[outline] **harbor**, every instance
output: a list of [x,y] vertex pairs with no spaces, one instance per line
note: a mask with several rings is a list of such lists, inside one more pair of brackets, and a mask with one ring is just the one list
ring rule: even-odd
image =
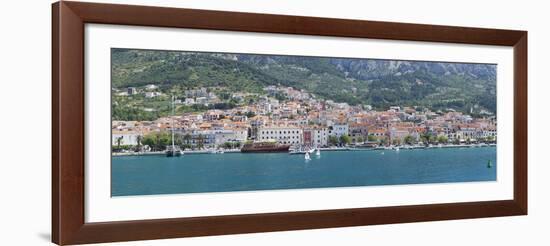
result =
[[122,49],[114,48],[111,52],[112,61],[111,102],[111,183],[113,196],[195,193],[366,186],[489,181],[496,181],[497,159],[496,64],[464,64],[439,62],[297,56]]

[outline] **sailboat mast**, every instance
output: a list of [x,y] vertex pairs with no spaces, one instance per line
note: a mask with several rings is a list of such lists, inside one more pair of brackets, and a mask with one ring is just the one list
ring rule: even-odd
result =
[[172,151],[176,150],[175,149],[174,136],[174,119],[173,119],[175,114],[174,103],[174,96],[172,96],[172,112],[171,123],[172,127],[171,125],[172,135]]

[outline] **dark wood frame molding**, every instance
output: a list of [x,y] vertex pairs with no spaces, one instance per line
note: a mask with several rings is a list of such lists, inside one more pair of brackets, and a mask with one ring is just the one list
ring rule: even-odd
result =
[[[527,31],[520,31],[428,25],[276,15],[169,8],[73,2],[62,1],[53,4],[52,9],[52,241],[60,245],[167,238],[321,228],[475,218],[520,215],[527,215]],[[84,23],[92,23],[240,31],[364,38],[510,46],[514,51],[514,200],[365,208],[219,216],[95,223],[85,223],[84,216],[84,49]]]

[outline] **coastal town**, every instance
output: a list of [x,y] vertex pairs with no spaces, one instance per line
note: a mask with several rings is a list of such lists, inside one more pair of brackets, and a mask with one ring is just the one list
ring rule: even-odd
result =
[[[309,92],[290,87],[278,86],[266,86],[260,93],[236,92],[221,94],[224,88],[212,87],[189,88],[178,94],[171,94],[161,90],[154,83],[146,86],[113,89],[113,96],[120,98],[139,96],[145,100],[154,100],[163,99],[167,107],[193,107],[201,110],[187,112],[173,111],[176,113],[149,120],[124,120],[112,119],[112,148],[114,153],[143,152],[162,152],[173,143],[183,150],[192,151],[240,150],[246,143],[257,142],[272,142],[291,146],[291,149],[314,148],[366,148],[430,146],[495,144],[497,139],[497,124],[495,114],[485,110],[478,110],[474,116],[451,109],[433,111],[425,107],[395,105],[382,110],[373,108],[368,105],[355,105],[323,99]],[[208,107],[228,101],[234,102],[232,107]],[[156,108],[143,108],[139,110],[151,112]]]

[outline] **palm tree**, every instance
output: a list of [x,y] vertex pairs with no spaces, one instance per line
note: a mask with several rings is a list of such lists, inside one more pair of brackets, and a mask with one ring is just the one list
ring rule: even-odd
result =
[[121,149],[120,148],[123,138],[123,136],[119,136],[121,137],[117,137],[116,140],[117,145],[117,149]]
[[412,145],[414,141],[414,139],[411,135],[407,135],[404,139],[404,142],[410,145]]
[[335,136],[329,136],[329,137],[328,141],[330,145],[337,145],[339,141],[339,139]]
[[137,147],[139,151],[141,146],[142,142],[141,144],[143,137],[140,135],[138,135],[136,139],[137,143]]
[[189,144],[191,139],[192,139],[192,136],[188,133],[186,134],[185,134],[183,138],[186,144]]
[[161,138],[160,134],[157,133],[155,136],[156,138],[156,144],[155,149],[157,150],[161,150],[161,146],[160,148],[161,145],[160,136]]

